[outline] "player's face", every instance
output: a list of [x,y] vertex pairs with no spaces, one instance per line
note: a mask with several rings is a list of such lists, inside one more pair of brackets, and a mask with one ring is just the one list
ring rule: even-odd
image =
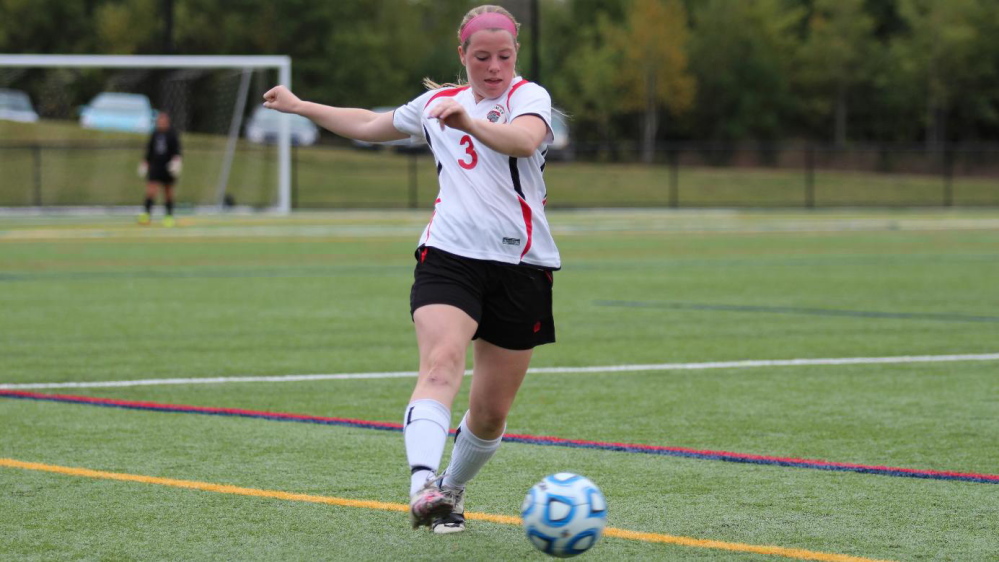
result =
[[468,75],[477,102],[486,99],[498,97],[507,89],[514,76],[515,72],[518,45],[508,31],[481,30],[474,33],[470,38],[467,50],[459,46],[459,55]]
[[170,120],[168,114],[160,113],[157,117],[156,123],[157,129],[161,131],[167,131],[170,127]]

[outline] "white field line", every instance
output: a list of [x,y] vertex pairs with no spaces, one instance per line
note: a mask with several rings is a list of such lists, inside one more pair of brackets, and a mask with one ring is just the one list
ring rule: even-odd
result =
[[[982,354],[876,357],[830,358],[776,360],[752,360],[720,362],[644,364],[583,367],[544,367],[529,369],[530,374],[613,373],[628,372],[756,368],[767,367],[923,363],[974,361],[999,361],[999,353]],[[325,380],[397,378],[416,377],[416,371],[395,372],[324,374],[268,376],[253,376],[151,379],[108,381],[50,383],[0,384],[0,390],[57,389],[72,388],[124,387],[161,385],[214,384],[257,382],[295,382]],[[466,371],[467,377],[472,371]]]

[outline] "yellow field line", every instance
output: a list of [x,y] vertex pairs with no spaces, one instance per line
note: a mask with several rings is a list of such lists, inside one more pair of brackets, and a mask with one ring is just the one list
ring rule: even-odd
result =
[[408,506],[401,504],[340,498],[246,488],[235,486],[185,480],[120,473],[19,461],[12,459],[0,458],[0,466],[30,470],[51,472],[74,476],[134,482],[199,490],[203,491],[306,502],[327,504],[341,506],[407,512]]
[[[143,483],[221,493],[359,508],[404,512],[408,512],[408,506],[403,504],[322,496],[266,490],[203,482],[68,467],[0,458],[0,467],[49,472],[73,476]],[[654,533],[637,532],[610,527],[605,529],[604,534],[609,537],[653,543],[671,544],[688,547],[716,549],[776,556],[805,560],[828,562],[887,562],[867,558],[782,547],[734,543]],[[472,512],[465,513],[467,519],[519,526],[522,520],[518,517]]]

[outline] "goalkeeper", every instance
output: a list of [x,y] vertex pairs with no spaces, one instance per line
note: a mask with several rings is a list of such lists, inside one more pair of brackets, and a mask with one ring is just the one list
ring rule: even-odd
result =
[[174,201],[173,196],[173,187],[181,171],[181,147],[179,139],[171,124],[169,115],[163,111],[157,115],[156,126],[148,142],[145,158],[141,163],[139,169],[140,176],[146,178],[146,195],[144,203],[144,211],[138,218],[139,224],[149,224],[157,190],[162,189],[166,214],[163,220],[163,226],[170,227],[175,225],[173,214]]

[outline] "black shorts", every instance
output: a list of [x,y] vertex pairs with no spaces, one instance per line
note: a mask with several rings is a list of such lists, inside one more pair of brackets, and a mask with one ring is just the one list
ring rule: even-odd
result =
[[161,183],[167,186],[170,186],[175,183],[176,179],[169,171],[165,165],[150,165],[147,172],[147,181]]
[[461,309],[479,324],[473,339],[479,338],[505,349],[526,350],[555,341],[555,330],[552,312],[552,297],[553,277],[551,271],[532,267],[465,258],[431,247],[420,247],[416,253],[417,262],[411,294],[411,314],[422,306],[432,304],[447,304]]

